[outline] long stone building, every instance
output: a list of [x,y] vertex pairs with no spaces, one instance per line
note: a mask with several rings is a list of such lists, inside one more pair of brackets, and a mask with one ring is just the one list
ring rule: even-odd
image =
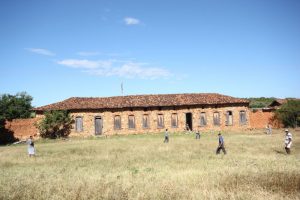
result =
[[80,135],[86,136],[91,135],[101,135],[161,132],[166,128],[173,132],[178,132],[186,130],[206,130],[211,129],[216,130],[239,129],[246,129],[250,127],[249,120],[249,101],[244,99],[213,93],[193,93],[191,94],[172,94],[150,95],[138,95],[96,98],[89,98],[73,97],[60,102],[36,108],[37,117],[41,117],[45,111],[54,110],[68,110],[74,120],[74,124],[71,131],[71,136]]

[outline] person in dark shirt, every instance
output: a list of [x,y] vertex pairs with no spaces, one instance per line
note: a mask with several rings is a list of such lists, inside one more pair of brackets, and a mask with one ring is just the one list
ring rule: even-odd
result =
[[165,130],[165,136],[164,134],[165,138],[164,143],[168,143],[169,141],[169,136],[168,129]]
[[218,137],[219,135],[219,143],[218,147],[216,151],[216,154],[219,154],[221,150],[222,150],[225,155],[226,153],[226,152],[224,144],[224,139],[220,132],[219,131]]
[[200,132],[199,129],[196,133],[196,139],[200,139]]

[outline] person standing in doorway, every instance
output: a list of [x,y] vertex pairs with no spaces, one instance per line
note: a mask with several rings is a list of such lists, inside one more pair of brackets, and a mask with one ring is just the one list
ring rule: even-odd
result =
[[291,150],[292,140],[292,135],[287,128],[286,130],[285,128],[285,134],[286,132],[285,139],[285,149],[287,153],[288,154],[292,153],[291,152],[290,148]]
[[31,135],[27,140],[26,142],[28,146],[28,153],[29,157],[36,155],[35,154],[35,150],[33,138]]
[[218,141],[219,139],[219,144],[217,150],[216,149],[216,154],[219,154],[221,150],[222,150],[225,155],[226,153],[226,152],[224,144],[224,139],[220,132],[218,134],[219,138]]
[[169,141],[169,136],[168,129],[166,129],[165,132],[164,137],[165,135],[164,143],[168,143]]

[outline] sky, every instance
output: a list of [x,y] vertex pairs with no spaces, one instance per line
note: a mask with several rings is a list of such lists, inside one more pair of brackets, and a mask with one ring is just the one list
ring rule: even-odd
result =
[[121,85],[123,85],[123,95],[185,93],[219,93],[236,97],[300,97],[300,0],[147,0],[16,0],[1,0],[0,5],[0,94],[14,94],[25,91],[33,97],[33,106],[40,106],[60,101],[72,97],[102,97],[122,95]]

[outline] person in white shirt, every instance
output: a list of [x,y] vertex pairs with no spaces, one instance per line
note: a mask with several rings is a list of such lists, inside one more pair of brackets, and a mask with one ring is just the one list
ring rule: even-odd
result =
[[285,128],[285,134],[286,132],[285,139],[285,149],[287,153],[288,154],[292,153],[291,152],[290,148],[291,150],[292,140],[292,135],[287,128],[286,130]]
[[272,128],[270,124],[267,124],[266,128],[267,134],[272,134]]
[[28,146],[28,153],[29,157],[34,156],[35,156],[35,150],[33,138],[31,135],[27,140],[26,142]]

